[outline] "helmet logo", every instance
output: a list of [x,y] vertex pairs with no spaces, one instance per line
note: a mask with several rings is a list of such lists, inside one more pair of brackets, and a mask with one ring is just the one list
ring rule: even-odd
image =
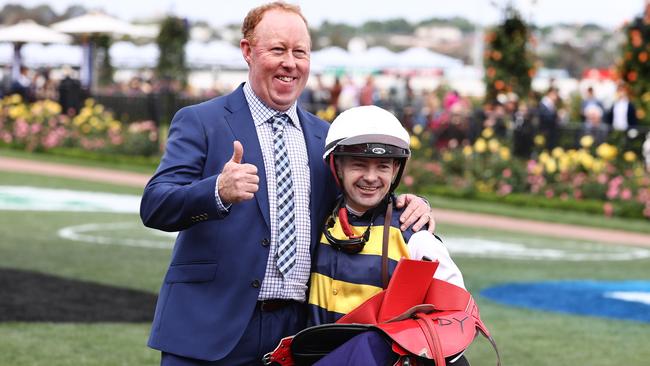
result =
[[383,148],[379,147],[375,147],[371,149],[372,153],[379,155],[382,155],[386,153],[386,150]]

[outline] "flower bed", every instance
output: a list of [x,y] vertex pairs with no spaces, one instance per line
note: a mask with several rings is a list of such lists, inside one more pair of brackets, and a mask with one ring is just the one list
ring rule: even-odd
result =
[[138,121],[126,125],[114,118],[112,114],[101,105],[95,103],[93,99],[86,100],[84,105],[76,116],[62,114],[61,107],[58,103],[48,100],[39,101],[30,104],[24,103],[19,95],[10,95],[0,101],[0,143],[11,147],[28,151],[47,151],[63,148],[74,148],[92,152],[144,156],[152,156],[159,153],[158,134],[158,129],[152,121]]
[[[494,137],[493,131],[487,128],[472,145],[435,151],[425,142],[430,140],[428,132],[416,130],[412,140],[413,157],[404,178],[404,184],[410,189],[418,192],[487,200],[541,207],[567,208],[590,212],[599,212],[607,216],[634,217],[650,219],[650,176],[633,151],[620,151],[615,145],[605,143],[595,147],[589,135],[581,140],[581,148],[567,150],[556,148],[549,152],[538,147],[530,160],[512,158],[509,147]],[[538,139],[536,146],[543,146],[543,142]]]

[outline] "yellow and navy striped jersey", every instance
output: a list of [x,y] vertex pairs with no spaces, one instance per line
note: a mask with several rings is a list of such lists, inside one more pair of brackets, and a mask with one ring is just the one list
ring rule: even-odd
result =
[[[323,234],[312,260],[312,270],[310,283],[308,304],[310,317],[309,321],[310,325],[315,325],[334,322],[355,308],[369,298],[382,290],[381,271],[381,262],[384,220],[384,215],[380,214],[374,220],[369,239],[362,251],[356,254],[348,254],[333,248]],[[394,208],[390,227],[388,251],[389,263],[389,276],[393,273],[398,261],[404,257],[409,258],[407,244],[410,237],[413,233],[410,229],[405,232],[401,232],[399,220],[402,210]],[[355,234],[360,235],[365,231],[371,219],[370,214],[359,217],[349,215],[349,222]],[[330,231],[335,238],[346,239],[337,216],[334,226]]]

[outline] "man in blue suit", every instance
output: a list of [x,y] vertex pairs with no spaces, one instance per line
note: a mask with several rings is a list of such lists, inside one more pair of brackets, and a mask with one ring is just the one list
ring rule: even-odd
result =
[[[148,346],[162,351],[161,365],[240,365],[259,364],[263,355],[274,348],[282,337],[294,334],[305,326],[305,299],[310,268],[310,251],[316,245],[321,226],[337,194],[337,188],[321,158],[328,124],[297,106],[296,101],[306,84],[309,73],[309,57],[311,44],[306,21],[297,6],[276,1],[251,10],[242,24],[243,38],[240,43],[242,53],[249,66],[249,80],[228,95],[179,110],[172,121],[165,153],[155,174],[145,188],[141,204],[141,218],[146,226],[167,231],[179,231],[168,270],[160,291]],[[410,202],[402,219],[406,227],[414,224],[416,230],[428,223],[431,231],[434,226],[428,205],[415,196],[401,197],[402,204]]]

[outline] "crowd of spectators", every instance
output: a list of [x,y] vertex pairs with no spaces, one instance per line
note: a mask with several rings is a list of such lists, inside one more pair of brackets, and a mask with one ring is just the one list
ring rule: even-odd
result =
[[592,137],[595,145],[605,142],[612,131],[626,131],[637,126],[636,110],[628,97],[626,85],[618,85],[615,102],[607,108],[602,101],[595,97],[593,88],[589,87],[581,98],[579,120],[569,118],[569,101],[561,99],[557,87],[552,83],[543,94],[533,93],[525,99],[511,92],[499,95],[496,101],[482,101],[461,95],[453,89],[445,88],[415,90],[411,87],[409,78],[397,76],[389,88],[377,88],[373,76],[367,76],[364,82],[356,84],[352,78],[344,76],[336,79],[329,88],[324,86],[320,76],[316,75],[314,83],[307,87],[300,100],[304,107],[313,111],[320,111],[329,108],[335,111],[334,115],[353,106],[374,104],[392,111],[398,116],[406,128],[413,132],[416,125],[421,130],[429,130],[433,137],[431,144],[439,150],[473,144],[485,128],[490,128],[496,137],[510,142],[514,155],[524,158],[530,157],[537,136],[543,137],[536,142],[549,150],[560,145],[560,138],[563,134],[562,146],[566,148],[580,147],[580,138],[588,134]]

